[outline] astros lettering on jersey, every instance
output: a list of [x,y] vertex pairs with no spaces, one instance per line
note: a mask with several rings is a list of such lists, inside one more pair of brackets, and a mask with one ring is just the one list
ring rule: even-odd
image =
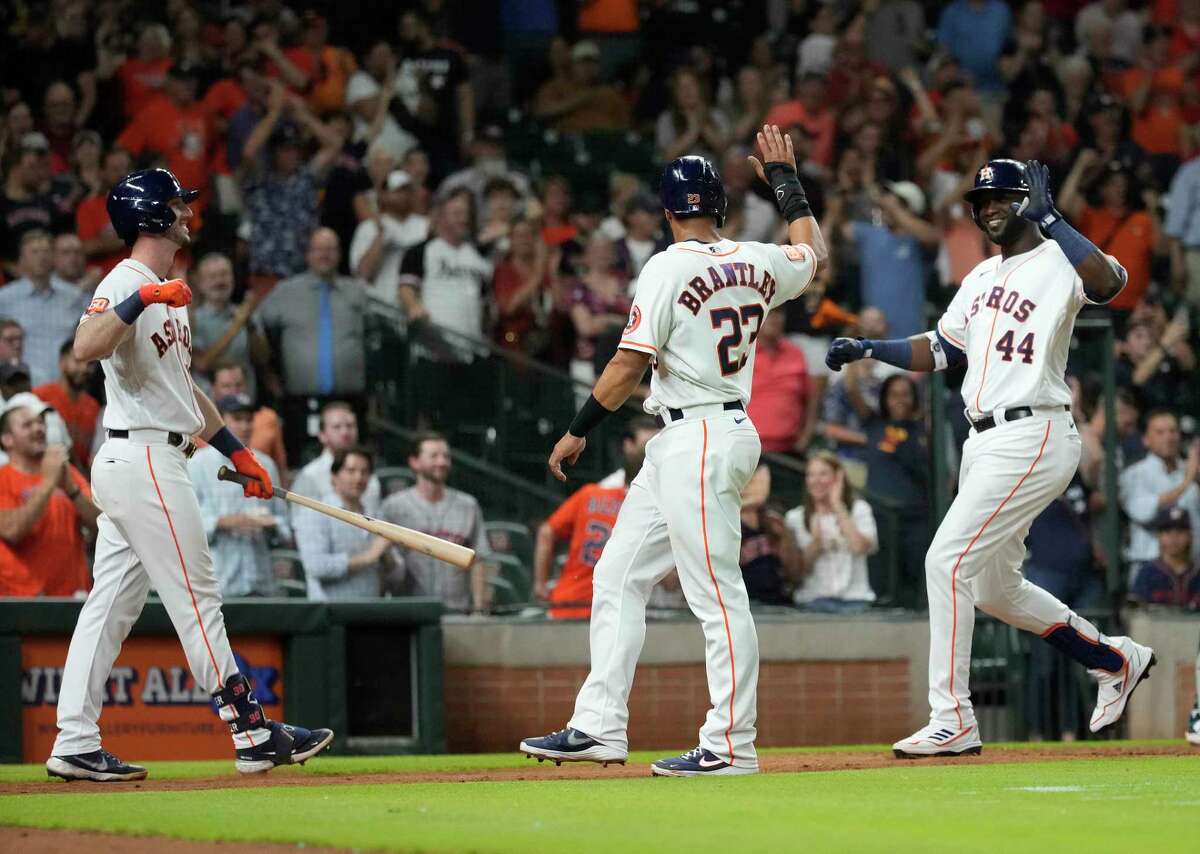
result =
[[816,273],[815,255],[810,247],[724,240],[710,244],[688,241],[674,244],[650,258],[639,277],[633,308],[619,347],[651,355],[657,364],[651,382],[651,395],[644,407],[649,412],[736,400],[749,402],[754,359],[754,342],[767,311],[803,293]]
[[[158,303],[147,306],[109,357],[100,361],[104,371],[107,402],[102,425],[107,429],[151,429],[175,432],[188,437],[202,431],[204,423],[196,401],[190,374],[191,356],[191,335],[187,311]],[[146,283],[160,281],[159,277],[142,263],[130,258],[120,262],[101,282],[81,322],[122,302]]]
[[1070,405],[1072,398],[1064,377],[1075,318],[1084,305],[1092,303],[1083,290],[1083,283],[1056,241],[1047,240],[1028,252],[1006,258],[1000,255],[984,260],[969,273],[937,325],[937,334],[966,355],[968,364],[961,391],[971,419],[977,420],[1005,407]]

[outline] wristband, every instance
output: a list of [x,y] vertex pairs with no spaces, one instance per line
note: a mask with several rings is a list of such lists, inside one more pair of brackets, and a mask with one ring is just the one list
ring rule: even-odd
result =
[[[1101,252],[1098,247],[1074,228],[1063,218],[1059,217],[1051,222],[1046,228],[1048,235],[1057,242],[1072,265],[1077,267],[1087,258],[1094,253]],[[1050,218],[1050,214],[1044,220]]]
[[208,440],[209,444],[228,458],[232,459],[234,453],[244,448],[244,445],[232,434],[227,427],[222,427]]
[[765,165],[764,172],[774,193],[778,209],[789,223],[801,218],[812,216],[812,211],[795,169],[785,163],[773,162]]
[[912,343],[907,339],[881,340],[863,339],[859,338],[865,350],[864,357],[871,358],[908,370],[912,364]]
[[577,413],[568,430],[570,434],[578,438],[582,438],[608,416],[612,413],[604,407],[592,394]]
[[142,299],[139,291],[135,291],[133,294],[115,306],[114,311],[121,320],[128,325],[133,325],[144,310],[146,306]]

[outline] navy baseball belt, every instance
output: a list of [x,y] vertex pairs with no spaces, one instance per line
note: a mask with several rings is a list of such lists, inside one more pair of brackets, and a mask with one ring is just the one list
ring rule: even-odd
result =
[[[669,417],[670,422],[685,420],[686,414],[684,410],[677,408],[667,408],[666,412]],[[744,411],[744,405],[739,401],[728,401],[721,404],[724,411]],[[663,415],[657,415],[656,420],[659,427],[665,427],[668,419],[664,419]]]
[[[1016,407],[1005,410],[1003,424],[1033,416],[1035,411],[1030,407]],[[980,433],[998,426],[993,415],[979,420],[973,420],[968,417],[968,421],[975,430]],[[1063,405],[1062,409],[1066,412],[1070,409],[1069,405]]]

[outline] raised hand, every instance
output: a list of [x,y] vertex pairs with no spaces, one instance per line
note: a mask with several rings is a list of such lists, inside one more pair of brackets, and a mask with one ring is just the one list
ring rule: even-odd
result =
[[834,371],[840,371],[844,365],[866,358],[866,346],[862,338],[847,338],[843,337],[835,339],[831,344],[825,360],[827,367]]
[[1059,217],[1051,195],[1048,167],[1036,160],[1029,160],[1026,165],[1026,181],[1029,187],[1029,192],[1025,199],[1013,205],[1013,211],[1029,221],[1040,222],[1048,216]]
[[190,287],[181,279],[176,279],[165,282],[144,284],[139,290],[139,295],[144,305],[149,305],[155,303],[162,303],[176,308],[186,306],[191,302],[192,294]]
[[795,171],[795,157],[792,142],[790,136],[782,133],[777,125],[764,125],[756,136],[759,149],[762,155],[762,161],[752,155],[748,159],[759,178],[770,186],[764,165],[780,164]]

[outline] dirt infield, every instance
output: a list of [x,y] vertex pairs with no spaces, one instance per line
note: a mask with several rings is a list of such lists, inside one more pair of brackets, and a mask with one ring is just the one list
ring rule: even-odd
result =
[[[171,780],[149,779],[133,783],[93,784],[84,782],[68,783],[57,781],[0,784],[0,795],[72,793],[76,794],[151,791],[180,791],[278,786],[309,786],[383,784],[499,782],[628,778],[649,776],[648,768],[642,763],[604,768],[591,763],[565,763],[561,766],[529,760],[526,767],[478,771],[347,774],[314,774],[301,771],[257,776],[225,775],[202,778]],[[820,752],[766,755],[761,759],[764,773],[785,773],[856,770],[918,765],[1024,763],[1114,757],[1200,755],[1200,751],[1181,743],[1140,747],[1121,746],[1107,747],[1082,744],[1077,746],[1037,748],[985,748],[981,756],[897,760],[887,752]]]
[[306,854],[338,854],[348,849],[337,849],[264,843],[220,842],[197,842],[157,837],[143,837],[101,833],[0,827],[0,851],[20,852],[24,854],[77,854],[81,851],[119,851],[123,854],[159,854],[167,848],[174,854],[296,854],[300,849]]

